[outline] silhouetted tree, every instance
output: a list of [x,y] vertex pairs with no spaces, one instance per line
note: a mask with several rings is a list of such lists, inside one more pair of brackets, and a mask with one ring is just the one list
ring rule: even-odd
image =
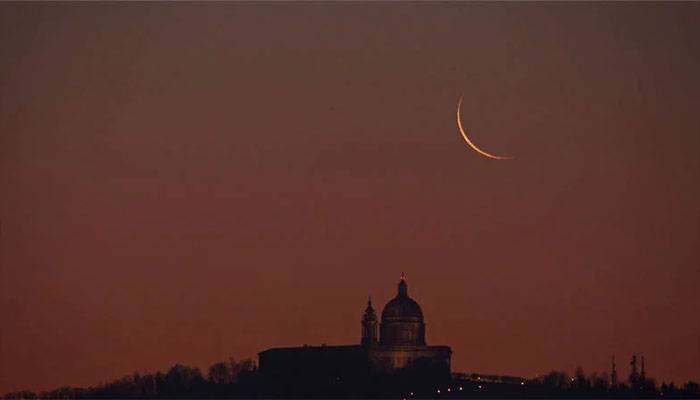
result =
[[568,388],[570,380],[568,376],[565,372],[557,371],[552,371],[546,375],[542,379],[542,383],[544,387],[558,392],[562,392]]
[[245,359],[238,362],[231,358],[229,362],[230,362],[232,370],[233,382],[234,383],[243,381],[249,378],[256,370],[256,365],[254,361],[250,359]]
[[225,384],[229,384],[233,382],[233,379],[230,362],[218,362],[209,366],[208,374],[208,378],[209,382],[219,385]]
[[600,374],[594,372],[589,379],[591,383],[592,389],[595,393],[600,394],[607,393],[610,389],[610,383],[609,379],[608,374],[604,372]]
[[140,376],[137,382],[137,385],[139,389],[140,397],[154,397],[158,394],[157,390],[158,390],[155,378],[153,374],[147,374]]
[[676,386],[674,382],[667,384],[664,382],[661,387],[660,392],[661,395],[666,398],[672,398],[679,397],[679,390]]
[[572,388],[575,393],[579,394],[584,395],[589,393],[591,389],[591,382],[587,378],[581,366],[576,368],[574,380],[572,382]]
[[179,364],[175,364],[164,376],[164,381],[163,394],[172,397],[191,397],[196,396],[201,397],[205,382],[206,382],[199,369]]
[[692,381],[688,381],[683,387],[683,390],[688,393],[698,395],[700,398],[700,385],[696,382]]
[[37,394],[31,391],[25,391],[10,392],[4,395],[3,398],[6,399],[24,399],[31,400],[36,399],[38,398]]

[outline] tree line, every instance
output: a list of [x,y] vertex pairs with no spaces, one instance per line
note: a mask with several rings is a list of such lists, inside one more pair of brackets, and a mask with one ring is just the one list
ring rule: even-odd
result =
[[253,383],[257,369],[255,363],[249,359],[238,361],[232,358],[227,361],[218,362],[211,365],[206,376],[198,368],[179,364],[172,366],[167,372],[145,373],[136,372],[110,382],[85,388],[66,386],[53,390],[36,393],[31,391],[22,391],[7,393],[3,399],[73,399],[116,398],[214,398],[228,397],[232,398],[251,397],[253,393]]
[[204,375],[198,368],[177,364],[165,372],[145,373],[136,372],[110,382],[85,388],[75,387],[63,387],[45,392],[20,391],[7,393],[3,399],[74,399],[189,398],[273,398],[277,397],[334,398],[364,397],[385,398],[389,397],[408,398],[700,398],[700,386],[693,380],[677,386],[674,382],[657,384],[655,379],[632,372],[624,382],[618,382],[617,377],[602,373],[585,374],[582,368],[578,367],[572,377],[560,370],[530,379],[511,377],[507,379],[495,379],[488,376],[455,374],[446,379],[421,368],[411,368],[365,381],[349,381],[317,382],[311,381],[300,383],[295,387],[276,386],[256,366],[255,362],[249,359],[241,360],[230,359],[212,364]]
[[[563,371],[552,371],[547,374],[528,380],[522,379],[516,379],[493,381],[484,381],[473,376],[466,379],[460,379],[457,384],[453,383],[448,387],[437,388],[436,391],[442,389],[437,397],[448,398],[578,398],[700,398],[700,385],[692,380],[678,386],[674,382],[657,384],[655,379],[632,373],[626,381],[619,382],[607,373],[601,373],[593,372],[587,376],[579,366],[572,377]],[[414,394],[418,397],[427,397],[421,394]]]

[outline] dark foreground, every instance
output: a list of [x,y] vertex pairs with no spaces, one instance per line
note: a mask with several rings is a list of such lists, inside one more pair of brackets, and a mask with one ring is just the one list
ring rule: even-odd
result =
[[398,398],[402,399],[421,398],[443,398],[447,399],[470,398],[700,398],[700,386],[693,381],[678,386],[673,383],[658,384],[651,378],[632,374],[625,382],[612,382],[606,373],[586,375],[579,368],[574,377],[555,371],[533,379],[472,374],[436,375],[427,371],[409,370],[378,376],[356,376],[352,377],[330,376],[308,376],[300,367],[298,375],[284,379],[267,376],[249,360],[238,362],[233,360],[213,364],[204,375],[199,369],[177,364],[166,372],[146,373],[135,373],[105,384],[85,388],[69,387],[38,393],[27,391],[7,393],[4,398],[9,399],[58,398],[62,399],[101,398]]

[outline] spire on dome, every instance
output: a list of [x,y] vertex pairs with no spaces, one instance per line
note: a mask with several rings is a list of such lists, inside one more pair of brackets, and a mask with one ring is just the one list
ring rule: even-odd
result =
[[404,272],[402,273],[400,281],[398,285],[398,296],[401,297],[406,297],[408,296],[407,291],[407,285]]

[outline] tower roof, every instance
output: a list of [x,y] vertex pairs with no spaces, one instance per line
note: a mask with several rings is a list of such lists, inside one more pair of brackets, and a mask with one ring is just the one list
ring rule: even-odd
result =
[[367,306],[364,313],[364,319],[368,320],[369,319],[376,320],[376,314],[374,309],[372,305],[371,296],[368,299],[368,301]]

